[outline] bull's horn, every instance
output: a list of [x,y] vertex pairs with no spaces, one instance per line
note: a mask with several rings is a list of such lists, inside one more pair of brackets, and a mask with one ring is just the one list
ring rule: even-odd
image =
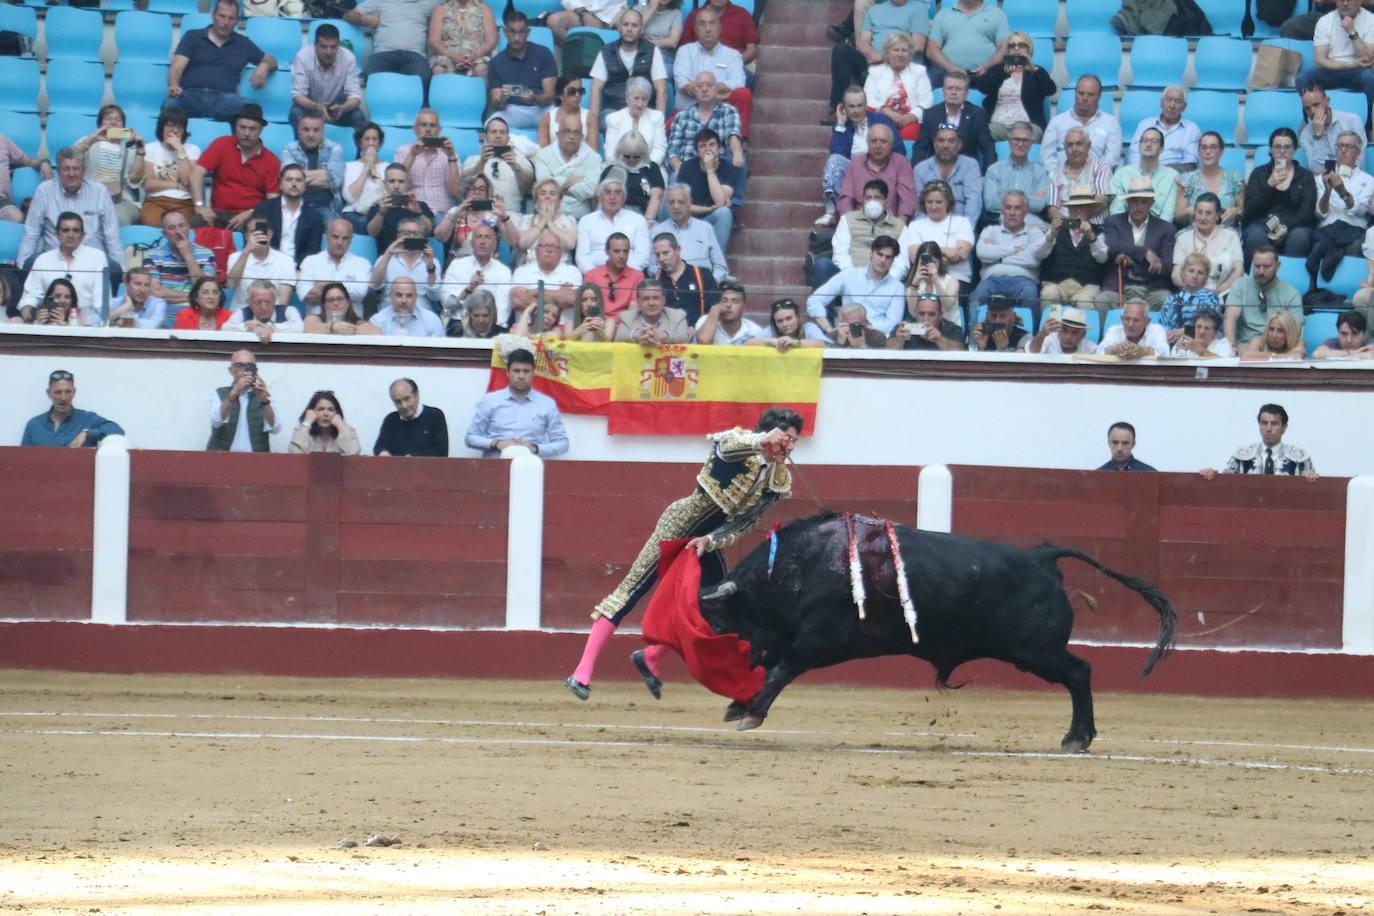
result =
[[704,601],[727,598],[735,594],[737,590],[737,585],[733,581],[727,580],[719,585],[715,590],[709,593],[704,593],[699,598]]

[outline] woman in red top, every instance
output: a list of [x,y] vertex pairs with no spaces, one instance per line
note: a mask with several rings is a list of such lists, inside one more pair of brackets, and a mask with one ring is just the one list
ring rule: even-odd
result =
[[219,330],[232,315],[232,311],[223,307],[227,298],[213,277],[203,277],[196,280],[192,286],[189,296],[188,307],[179,312],[173,325],[173,329],[190,330]]

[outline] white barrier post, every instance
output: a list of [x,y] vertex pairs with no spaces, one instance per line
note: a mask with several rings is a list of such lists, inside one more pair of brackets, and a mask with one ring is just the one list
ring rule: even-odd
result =
[[543,461],[523,446],[513,445],[502,451],[502,458],[510,458],[507,569],[506,629],[535,630],[541,627],[542,555],[544,477]]
[[927,465],[920,471],[918,481],[918,503],[917,528],[923,530],[948,533],[952,531],[952,474],[946,465]]
[[1346,653],[1366,655],[1374,654],[1374,476],[1364,475],[1352,478],[1348,484],[1343,611],[1343,648]]
[[119,624],[127,622],[127,589],[130,499],[130,457],[127,440],[123,435],[108,435],[101,441],[96,454],[94,492],[91,620],[98,623]]

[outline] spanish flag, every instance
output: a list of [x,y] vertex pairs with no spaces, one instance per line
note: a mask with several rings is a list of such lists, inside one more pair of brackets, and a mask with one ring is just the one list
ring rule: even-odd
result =
[[703,434],[739,426],[752,428],[762,410],[773,405],[797,411],[806,420],[806,432],[814,432],[821,377],[822,349],[798,347],[781,354],[772,348],[686,344],[671,344],[655,347],[615,344],[607,431],[612,434]]
[[[606,414],[608,409],[613,362],[613,350],[623,345],[607,343],[587,343],[567,342],[551,338],[531,339],[536,359],[534,389],[552,397],[561,411],[579,414]],[[501,389],[509,385],[505,362],[497,348],[493,347],[488,391]]]

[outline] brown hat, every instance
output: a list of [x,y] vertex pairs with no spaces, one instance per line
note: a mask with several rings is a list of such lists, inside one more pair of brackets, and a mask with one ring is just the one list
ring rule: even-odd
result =
[[1129,180],[1126,193],[1121,196],[1126,200],[1137,198],[1153,200],[1156,195],[1151,180],[1143,175]]
[[231,125],[236,124],[238,120],[245,119],[257,121],[261,126],[265,126],[269,122],[264,118],[262,108],[259,104],[248,102],[243,105],[240,109],[230,120]]

